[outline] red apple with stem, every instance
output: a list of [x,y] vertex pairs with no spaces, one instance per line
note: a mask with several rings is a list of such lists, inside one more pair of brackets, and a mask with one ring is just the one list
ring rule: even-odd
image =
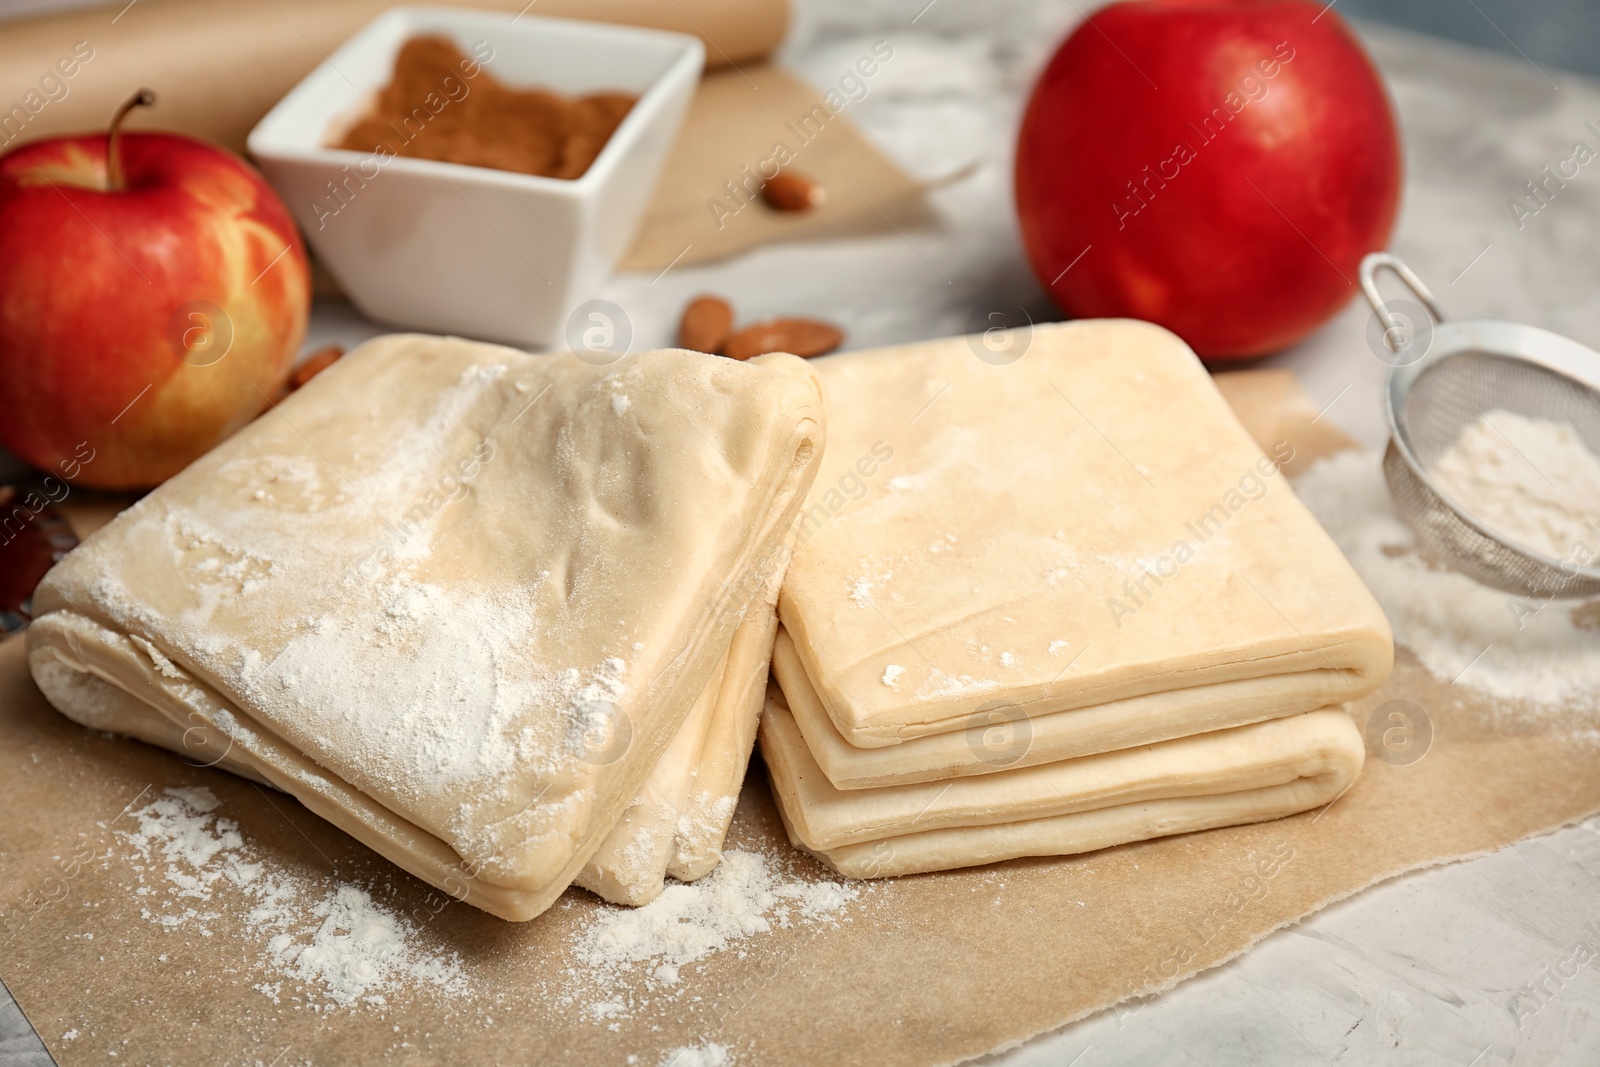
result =
[[1359,259],[1385,245],[1396,214],[1401,185],[1401,153],[1394,119],[1382,80],[1347,25],[1320,0],[1138,0],[1104,6],[1067,38],[1041,75],[1025,113],[1017,148],[1015,186],[1022,233],[1035,273],[1069,315],[1136,317],[1165,325],[1209,358],[1249,357],[1286,347],[1321,325],[1355,294]]
[[219,147],[175,134],[119,131],[131,108],[153,104],[153,94],[143,89],[118,110],[108,132],[30,142],[0,157],[0,412],[0,443],[21,458],[84,486],[143,489],[163,481],[253,418],[279,389],[304,338],[310,303],[309,265],[301,239],[284,205],[253,167]]

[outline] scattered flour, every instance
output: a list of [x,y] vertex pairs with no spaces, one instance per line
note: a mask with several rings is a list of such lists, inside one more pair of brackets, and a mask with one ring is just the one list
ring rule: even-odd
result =
[[[587,682],[575,670],[539,678],[512,667],[533,636],[536,619],[527,601],[515,594],[467,595],[434,583],[388,578],[373,582],[361,595],[371,597],[371,609],[320,620],[295,632],[276,656],[256,670],[242,662],[237,687],[248,704],[274,719],[316,726],[305,754],[333,768],[353,764],[373,781],[386,802],[398,806],[415,798],[461,790],[472,796],[491,793],[550,747],[551,737],[534,737],[515,728],[527,705],[539,701],[560,706]],[[384,731],[372,730],[370,708],[390,708]]]
[[631,404],[629,396],[621,393],[612,393],[610,399],[612,409],[614,414],[620,416],[627,412]]
[[897,685],[905,670],[903,666],[895,664],[890,664],[886,666],[881,678],[882,684],[893,687]]
[[810,882],[783,877],[761,853],[729,848],[711,874],[691,884],[670,884],[654,902],[639,908],[607,908],[578,933],[573,954],[585,970],[576,973],[598,981],[606,994],[589,1009],[596,1014],[615,1000],[613,987],[633,976],[643,976],[646,990],[677,986],[685,968],[752,936],[807,922],[833,922],[860,891],[844,882]]
[[736,1062],[727,1046],[711,1042],[681,1047],[667,1053],[660,1062],[660,1067],[729,1067]]
[[590,1012],[596,1019],[605,1020],[624,1014],[625,1006],[621,1001],[601,1001],[589,1005]]
[[991,679],[979,679],[967,674],[951,675],[937,668],[933,668],[928,673],[926,679],[916,692],[918,699],[931,699],[975,694],[998,688],[1000,683]]
[[1466,427],[1429,471],[1448,497],[1484,524],[1519,545],[1557,559],[1565,558],[1577,544],[1593,540],[1600,527],[1600,461],[1569,423],[1528,417],[1497,408]]
[[1394,512],[1377,454],[1350,451],[1322,460],[1295,480],[1294,491],[1324,526],[1379,601],[1391,623],[1397,642],[1412,650],[1433,675],[1504,698],[1543,704],[1600,708],[1600,601],[1529,601],[1488,588],[1420,556],[1413,532]]
[[896,492],[904,492],[919,489],[926,485],[931,479],[929,474],[899,475],[889,479],[887,485],[890,490]]
[[732,818],[739,798],[696,789],[692,793],[674,826],[674,833],[680,843],[688,841],[713,841],[719,844]]
[[424,982],[443,988],[462,985],[460,966],[456,960],[417,952],[407,941],[412,928],[403,918],[373,901],[368,893],[355,885],[343,884],[309,910],[322,922],[307,938],[285,933],[273,938],[268,947],[275,964],[287,975],[324,990],[329,997],[343,1007],[361,1000],[379,1005],[386,1002],[380,990],[407,982]]
[[142,917],[167,928],[193,927],[204,937],[213,936],[209,924],[220,919],[225,911],[206,908],[217,892],[227,893],[226,915],[266,938],[258,964],[270,977],[252,987],[278,1004],[285,978],[304,984],[314,1010],[387,1002],[384,994],[404,985],[422,983],[454,995],[466,991],[461,961],[453,953],[432,954],[414,945],[416,928],[409,920],[377,902],[363,888],[346,882],[334,886],[271,870],[244,841],[235,822],[217,814],[219,800],[206,788],[170,788],[149,804],[129,813],[139,826],[121,834],[150,866],[132,863],[142,882],[145,870],[161,869],[164,893],[146,884],[135,891],[142,901]]
[[893,577],[892,572],[886,571],[875,575],[865,572],[850,580],[848,592],[849,599],[855,604],[863,606],[871,606],[874,602],[874,591],[879,585],[888,581]]

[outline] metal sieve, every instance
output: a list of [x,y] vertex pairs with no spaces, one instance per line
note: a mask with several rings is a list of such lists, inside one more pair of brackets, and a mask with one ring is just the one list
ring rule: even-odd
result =
[[[1391,436],[1382,465],[1397,510],[1431,554],[1483,584],[1520,596],[1544,599],[1600,595],[1600,522],[1588,546],[1563,561],[1515,543],[1474,517],[1466,507],[1446,495],[1429,473],[1437,458],[1456,441],[1463,429],[1497,407],[1526,416],[1569,422],[1591,451],[1600,456],[1600,353],[1567,338],[1533,326],[1497,320],[1444,320],[1426,286],[1402,260],[1384,252],[1365,256],[1360,267],[1361,286],[1376,315],[1374,349],[1391,367],[1384,392]],[[1384,268],[1392,270],[1420,302],[1384,300],[1376,287],[1376,274]]]

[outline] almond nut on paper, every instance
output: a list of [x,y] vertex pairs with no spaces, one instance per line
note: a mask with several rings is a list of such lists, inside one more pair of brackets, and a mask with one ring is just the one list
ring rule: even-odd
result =
[[814,181],[794,173],[781,173],[763,183],[761,191],[762,200],[770,207],[778,211],[793,212],[805,211],[823,202],[825,198],[825,189]]
[[775,318],[745,327],[728,339],[722,355],[741,361],[769,352],[784,352],[803,357],[818,356],[834,350],[842,343],[844,335],[838,328],[828,323],[804,318]]
[[734,312],[728,302],[716,296],[700,295],[690,302],[685,309],[681,318],[677,336],[677,346],[684,349],[713,354],[720,352],[731,332]]

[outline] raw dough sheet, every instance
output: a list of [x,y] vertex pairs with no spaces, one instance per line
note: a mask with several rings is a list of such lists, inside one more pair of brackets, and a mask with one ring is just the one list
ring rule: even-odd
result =
[[772,690],[761,725],[761,749],[790,840],[848,878],[878,878],[975,866],[1029,856],[1071,855],[1162,836],[1277,818],[1330,803],[1360,774],[1364,755],[1361,735],[1344,708],[1324,709],[1140,747],[950,781],[845,791],[834,788],[817,765],[778,691]]
[[1242,427],[1193,353],[1173,333],[1128,319],[1033,326],[1021,358],[1002,364],[984,360],[982,343],[957,337],[816,360],[828,394],[830,444],[800,521],[800,539],[782,589],[778,614],[823,708],[846,744],[873,749],[985,726],[999,714],[1034,721],[1122,702],[1152,725],[1129,743],[1183,735],[1187,715],[1217,727],[1217,685],[1230,685],[1242,722],[1361,698],[1386,677],[1392,658],[1392,636],[1381,609],[1276,468],[1295,454],[1285,441],[1263,450]]
[[[667,775],[701,750],[736,626],[748,614],[755,622],[788,555],[788,527],[823,446],[821,396],[808,364],[787,355],[744,364],[682,351],[647,352],[602,369],[571,355],[538,356],[459,340],[400,335],[372,341],[118,517],[55,568],[41,585],[28,638],[36,676],[63,708],[91,725],[127,729],[208,763],[225,761],[279,787],[422,879],[505,918],[530,919],[557,898],[602,843],[703,694],[687,753],[673,753]],[[739,669],[748,677],[762,668],[746,654]],[[140,710],[148,726],[126,724]]]

